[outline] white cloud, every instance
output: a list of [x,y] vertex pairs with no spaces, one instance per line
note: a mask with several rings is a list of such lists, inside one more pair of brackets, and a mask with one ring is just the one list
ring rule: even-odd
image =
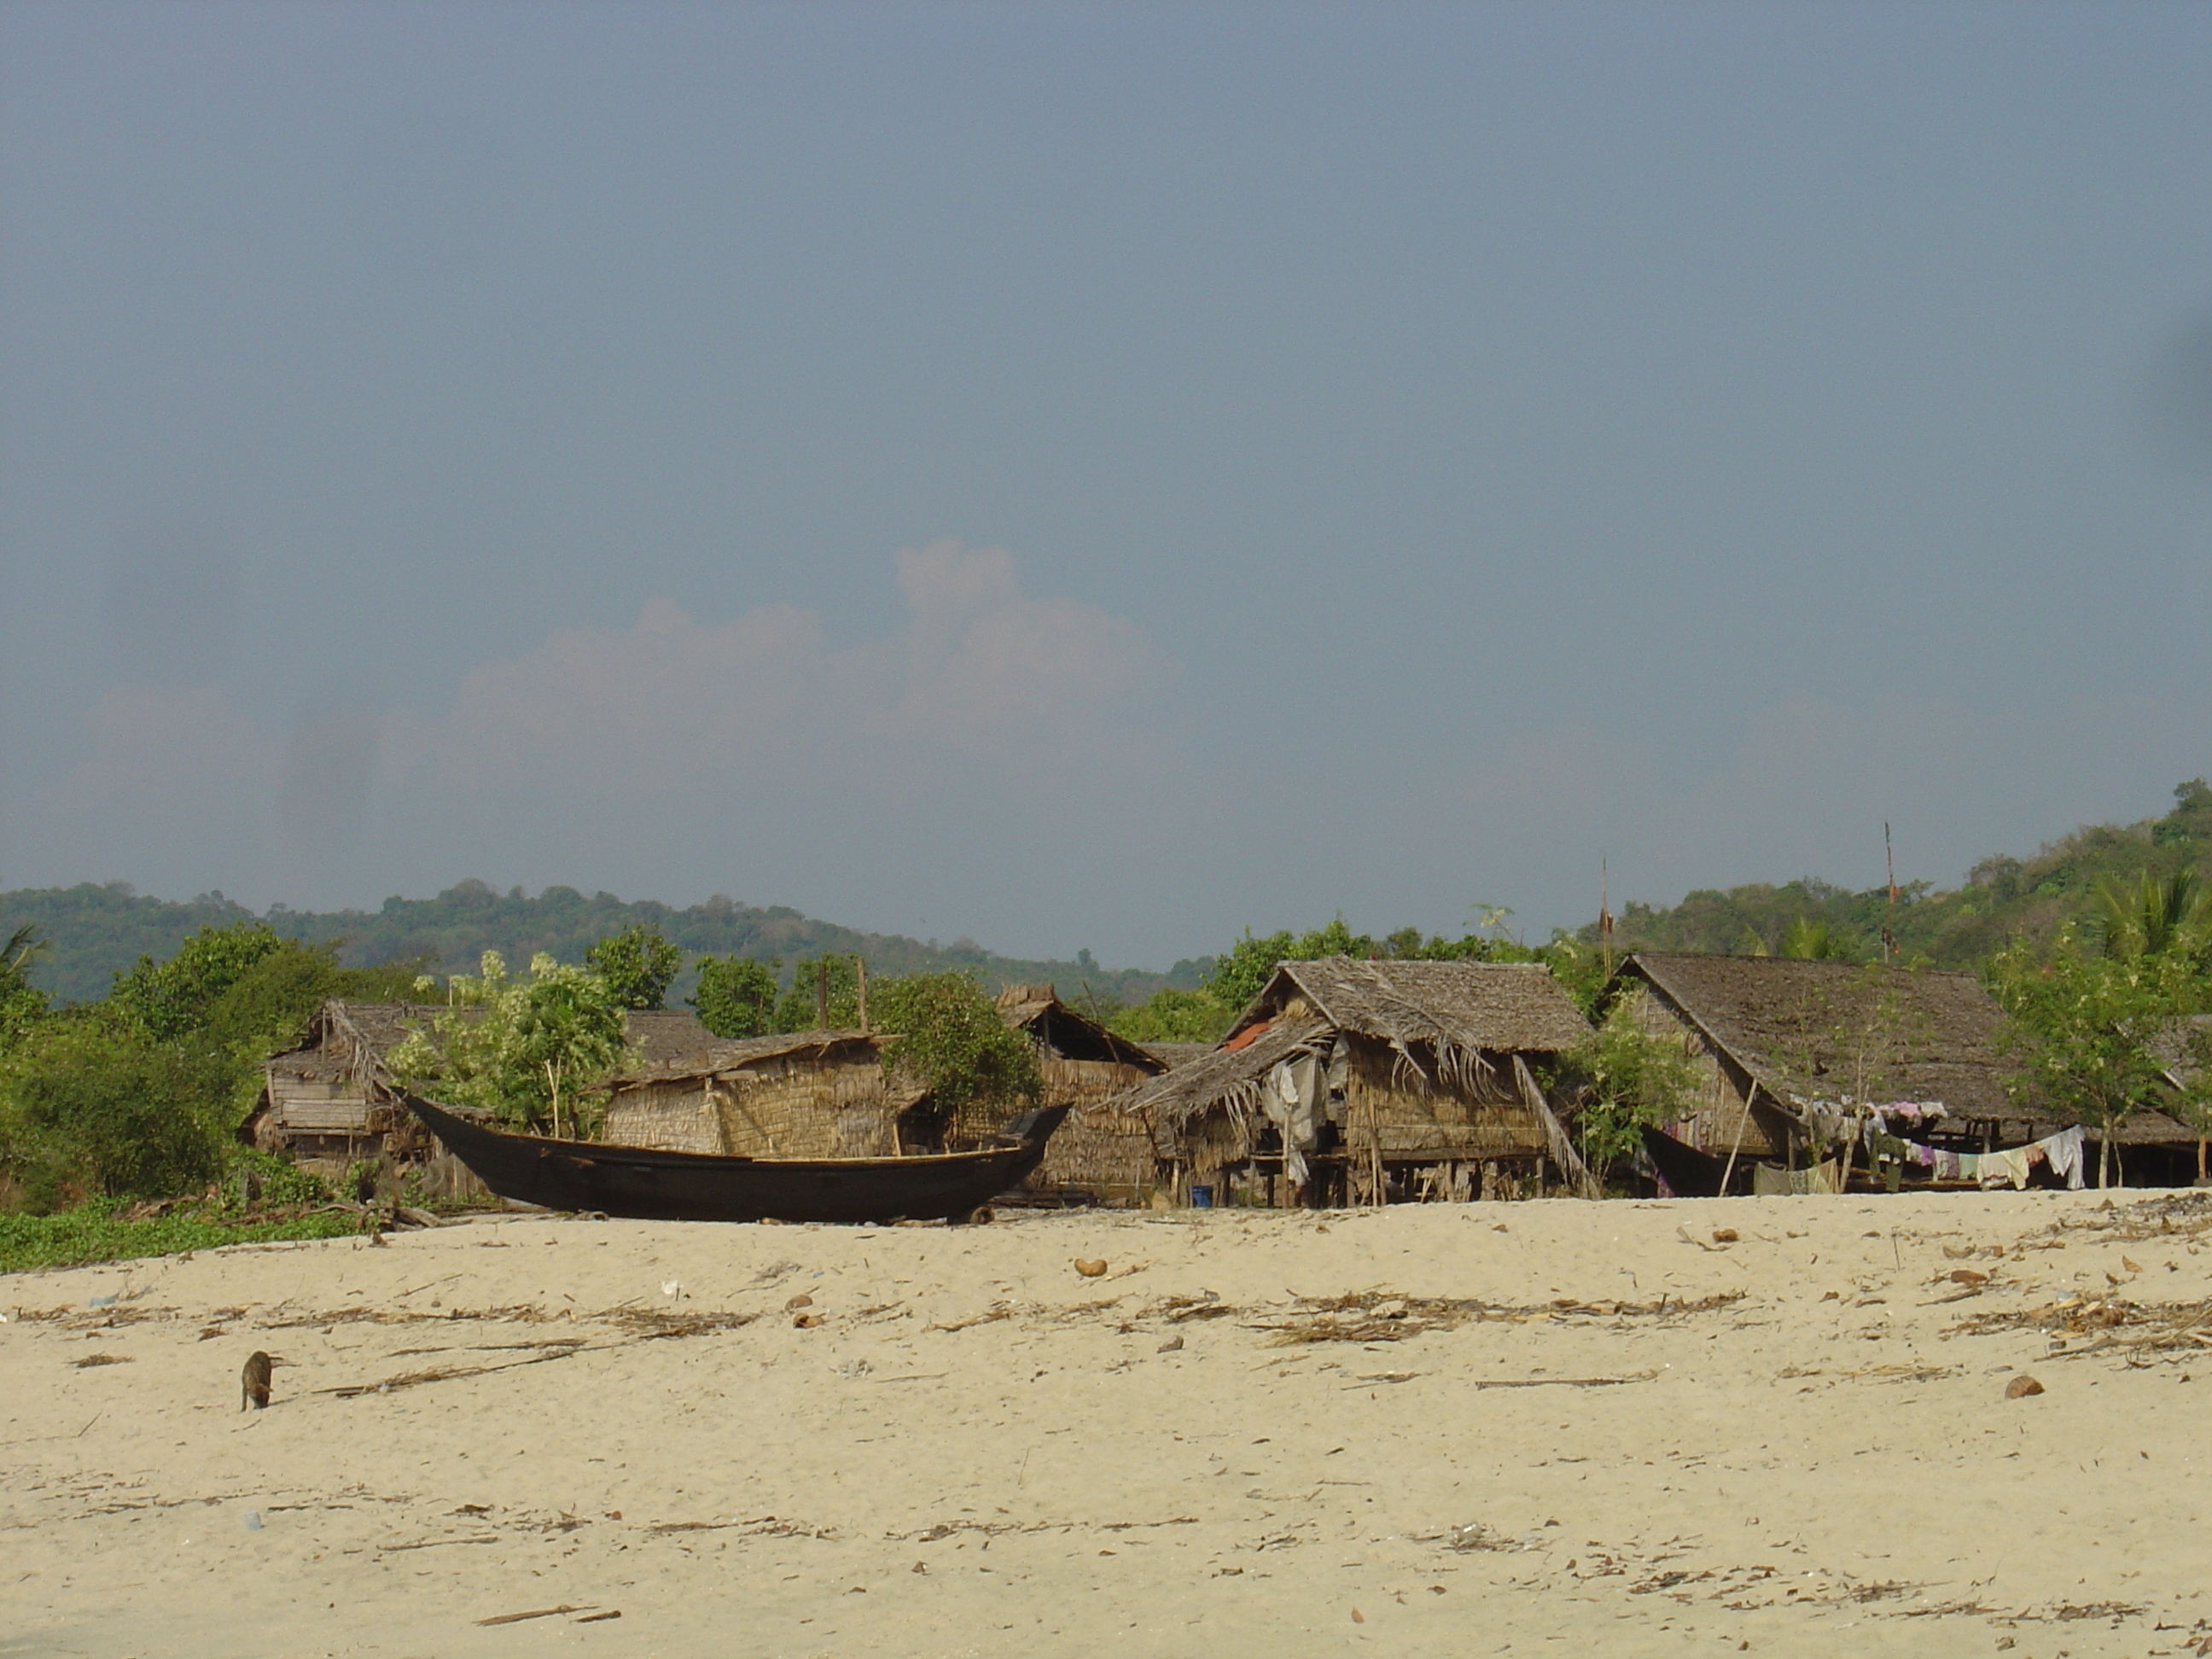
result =
[[943,542],[897,554],[897,580],[911,612],[906,627],[883,638],[833,649],[820,618],[789,605],[763,606],[722,624],[695,622],[665,598],[648,600],[631,629],[565,630],[528,655],[471,671],[443,717],[408,725],[398,746],[403,772],[422,767],[444,787],[476,793],[550,784],[587,796],[627,795],[710,785],[744,769],[785,784],[928,749],[1030,766],[1035,744],[1107,722],[1164,674],[1164,665],[1127,622],[1067,599],[1034,599],[1021,594],[1012,554]]

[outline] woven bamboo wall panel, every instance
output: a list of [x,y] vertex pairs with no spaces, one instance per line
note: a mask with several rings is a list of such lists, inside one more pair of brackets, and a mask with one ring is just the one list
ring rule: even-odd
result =
[[1787,1148],[1776,1146],[1759,1116],[1752,1113],[1725,1066],[1695,1030],[1648,989],[1638,987],[1630,1005],[1633,1021],[1648,1034],[1681,1041],[1698,1075],[1698,1108],[1675,1127],[1689,1144],[1723,1156],[1733,1150],[1753,1158],[1785,1157]]
[[817,1058],[780,1056],[751,1067],[706,1078],[689,1077],[641,1083],[623,1088],[610,1106],[605,1134],[610,1142],[677,1151],[799,1158],[887,1156],[896,1151],[893,1103],[872,1056]]

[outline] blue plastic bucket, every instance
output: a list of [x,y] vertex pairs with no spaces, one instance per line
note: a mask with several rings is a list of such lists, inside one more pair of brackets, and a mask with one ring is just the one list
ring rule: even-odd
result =
[[1214,1189],[1212,1185],[1194,1185],[1189,1188],[1191,1206],[1194,1208],[1213,1208]]

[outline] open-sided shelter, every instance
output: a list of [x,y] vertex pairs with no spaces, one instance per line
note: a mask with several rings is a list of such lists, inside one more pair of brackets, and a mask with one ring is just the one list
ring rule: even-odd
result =
[[1151,1132],[1162,1190],[1187,1203],[1198,1188],[1219,1200],[1285,1206],[1518,1195],[1541,1189],[1547,1164],[1580,1190],[1589,1180],[1530,1068],[1576,1047],[1589,1032],[1581,1012],[1542,965],[1358,959],[1283,962],[1218,1048],[1116,1098],[1115,1110],[1144,1119]]
[[[1617,972],[1614,994],[1629,995],[1634,1019],[1648,1031],[1680,1039],[1702,1075],[1697,1104],[1667,1132],[1692,1148],[1735,1166],[1729,1189],[1743,1188],[1758,1162],[1795,1164],[1829,1153],[1869,1107],[1906,1115],[1926,1143],[1980,1153],[2032,1143],[2075,1126],[2077,1121],[2006,1087],[2014,1068],[1998,1043],[2003,1012],[1971,974],[1836,961],[1638,951]],[[2186,1139],[2186,1131],[2161,1113],[2144,1112],[2122,1127],[2118,1145],[2149,1148]]]
[[1044,1085],[1041,1105],[1069,1105],[1071,1113],[1048,1144],[1043,1163],[1030,1183],[1034,1188],[1110,1205],[1141,1203],[1153,1188],[1154,1165],[1150,1133],[1144,1120],[1121,1110],[1112,1103],[1127,1090],[1169,1069],[1158,1055],[1061,1002],[1052,984],[1008,986],[997,997],[998,1012],[1009,1027],[1027,1036],[1036,1052]]

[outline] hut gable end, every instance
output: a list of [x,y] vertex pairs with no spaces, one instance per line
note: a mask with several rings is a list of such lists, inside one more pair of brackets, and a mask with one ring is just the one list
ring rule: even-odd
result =
[[1040,1104],[1069,1106],[1069,1115],[1050,1142],[1032,1186],[1060,1194],[1076,1193],[1109,1205],[1140,1202],[1153,1183],[1151,1138],[1143,1121],[1115,1109],[1112,1099],[1168,1070],[1168,1061],[1062,1002],[1051,984],[1008,986],[996,999],[1000,1016],[1009,1028],[1026,1035],[1036,1052],[1044,1091]]

